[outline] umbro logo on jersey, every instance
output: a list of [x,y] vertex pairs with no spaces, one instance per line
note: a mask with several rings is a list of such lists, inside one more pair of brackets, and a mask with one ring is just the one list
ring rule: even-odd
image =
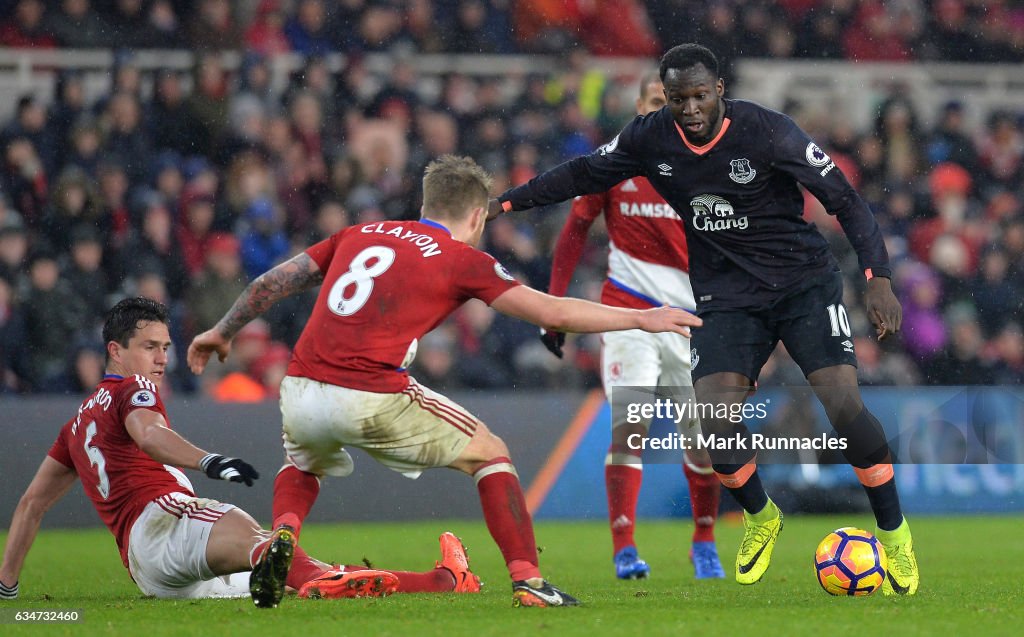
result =
[[661,163],[656,167],[660,170],[660,174],[664,176],[672,176],[672,166],[665,163]]
[[750,166],[749,160],[745,158],[735,159],[730,161],[731,170],[729,176],[734,182],[741,184],[746,184],[753,180],[758,172]]
[[628,179],[627,181],[622,184],[621,191],[624,192],[637,192],[638,188],[632,179]]
[[696,348],[691,348],[690,356],[691,360],[690,362],[691,370],[696,369],[700,359],[699,355]]
[[844,348],[846,352],[853,353],[854,351],[854,343],[848,339],[842,342],[841,344]]

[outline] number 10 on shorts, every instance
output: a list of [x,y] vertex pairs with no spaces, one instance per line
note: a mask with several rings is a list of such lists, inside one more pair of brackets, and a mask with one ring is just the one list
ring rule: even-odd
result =
[[840,303],[827,306],[831,327],[831,336],[844,336],[849,338],[852,334],[848,316],[844,306]]

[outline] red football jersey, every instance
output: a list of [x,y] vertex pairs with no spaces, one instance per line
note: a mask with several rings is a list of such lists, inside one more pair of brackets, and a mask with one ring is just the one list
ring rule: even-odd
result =
[[564,296],[582,252],[588,231],[594,220],[603,213],[605,217],[610,245],[608,276],[602,291],[602,302],[616,306],[642,308],[665,304],[691,309],[695,306],[688,277],[688,253],[683,224],[678,214],[654,189],[648,180],[642,177],[635,177],[621,182],[605,193],[577,197],[573,202],[569,218],[557,242],[549,290],[552,295]]
[[128,540],[132,525],[147,504],[164,494],[178,492],[194,495],[190,483],[179,469],[159,463],[140,450],[125,428],[125,419],[134,409],[146,409],[158,412],[168,421],[164,406],[154,383],[140,375],[125,377],[109,375],[98,386],[96,390],[79,408],[77,416],[64,425],[49,452],[49,456],[76,471],[83,485],[85,493],[92,501],[102,520],[116,538],[123,562],[127,568]]
[[287,374],[355,389],[383,393],[401,392],[409,383],[406,368],[411,361],[419,338],[434,328],[468,299],[477,298],[488,304],[518,283],[493,257],[451,237],[446,227],[431,221],[384,221],[349,227],[306,250],[325,275],[315,307],[295,347]]

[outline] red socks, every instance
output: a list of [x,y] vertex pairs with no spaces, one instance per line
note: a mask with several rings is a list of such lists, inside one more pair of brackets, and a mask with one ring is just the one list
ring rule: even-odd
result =
[[305,583],[325,572],[325,570],[317,561],[312,559],[301,547],[296,546],[292,563],[286,579],[286,584],[291,587],[297,590]]
[[[296,545],[291,566],[287,575],[286,584],[294,589],[298,589],[305,583],[326,571],[323,564],[313,559],[300,547]],[[268,539],[256,545],[250,553],[250,563],[253,567],[261,557],[271,541]]]
[[[319,479],[313,474],[304,472],[290,464],[284,466],[277,475],[274,482],[272,511],[273,517],[272,529],[284,524],[294,528],[297,538],[302,524],[308,514],[319,493]],[[301,547],[296,546],[292,563],[286,582],[288,586],[297,589],[310,580],[318,576],[325,571],[324,567],[318,562],[309,557]],[[261,546],[256,555],[260,555],[264,547]]]
[[[401,593],[417,593],[450,592],[454,590],[456,582],[452,573],[446,568],[438,567],[426,572],[413,572],[397,571],[373,567],[373,569],[391,573],[399,577],[399,586],[396,592]],[[344,565],[345,571],[365,570],[371,568],[364,565]]]
[[718,514],[720,495],[720,480],[710,466],[706,467],[697,467],[684,460],[683,470],[688,482],[693,517],[695,524],[693,535],[693,542],[714,541],[714,525]]
[[538,559],[532,522],[515,468],[508,457],[498,457],[480,466],[473,474],[478,490],[486,524],[505,560],[513,582],[541,576],[537,563]]
[[[273,492],[273,528],[285,524],[295,529],[297,536],[317,497],[320,486],[316,475],[302,471],[292,465],[287,465],[276,475]],[[454,576],[446,568],[436,568],[423,573],[399,571],[388,571],[399,577],[399,592],[408,593],[433,592],[449,592],[455,589]],[[308,556],[301,547],[296,546],[293,560],[286,582],[288,586],[297,589],[307,582],[325,572],[323,565]],[[254,550],[254,556],[260,556],[267,546],[265,541]],[[368,569],[365,565],[345,566],[347,571]]]
[[279,472],[274,481],[272,510],[273,520],[272,529],[284,524],[293,527],[298,537],[302,523],[307,516],[318,495],[320,486],[318,476],[300,470],[293,465],[287,464]]
[[[635,546],[634,533],[637,501],[643,478],[642,466],[638,452],[612,444],[606,458],[605,474],[609,516],[615,554],[628,546]],[[683,471],[688,481],[691,505],[695,524],[693,542],[714,541],[714,526],[718,513],[720,494],[720,481],[711,467],[698,467],[684,461]]]
[[616,445],[612,445],[606,458],[605,477],[609,516],[613,545],[613,552],[617,553],[624,548],[635,545],[634,534],[637,501],[643,477],[642,465],[638,454],[632,450],[624,450]]

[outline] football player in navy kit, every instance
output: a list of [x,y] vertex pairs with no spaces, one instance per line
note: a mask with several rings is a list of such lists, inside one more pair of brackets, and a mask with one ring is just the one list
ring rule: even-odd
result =
[[[666,52],[659,66],[668,106],[632,120],[616,138],[593,153],[570,160],[499,196],[489,204],[491,215],[531,208],[606,190],[629,177],[644,176],[682,217],[690,253],[690,278],[704,326],[692,335],[692,371],[697,403],[727,406],[729,414],[751,394],[761,368],[778,342],[783,342],[806,376],[838,434],[848,442],[844,454],[866,490],[889,561],[889,576],[882,590],[886,594],[915,594],[919,580],[909,526],[903,516],[895,484],[890,451],[879,421],[864,407],[857,383],[856,362],[848,316],[842,302],[842,276],[825,238],[803,218],[802,184],[838,219],[856,252],[867,280],[866,309],[880,339],[899,331],[903,313],[891,287],[888,257],[881,232],[870,210],[827,154],[787,116],[748,101],[727,99],[715,55],[702,45],[682,44]],[[782,524],[782,513],[768,497],[759,478],[753,451],[712,452],[715,472],[744,509],[745,534],[736,559],[736,581],[752,585],[765,574]],[[738,429],[728,418],[702,418],[703,432],[732,437]]]

